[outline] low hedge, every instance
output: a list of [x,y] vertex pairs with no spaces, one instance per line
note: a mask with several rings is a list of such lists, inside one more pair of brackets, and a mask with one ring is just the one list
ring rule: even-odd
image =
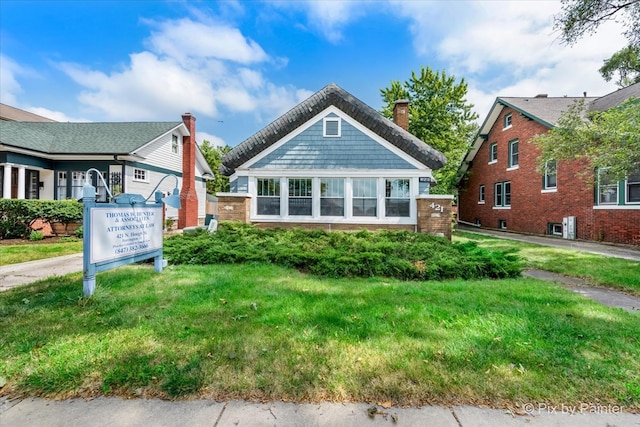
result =
[[164,255],[173,264],[196,264],[268,262],[328,277],[379,276],[394,277],[406,280],[436,280],[456,278],[468,279],[517,277],[521,274],[522,264],[515,254],[481,248],[474,242],[452,243],[445,238],[425,234],[400,231],[325,232],[321,230],[277,229],[262,230],[250,225],[222,221],[216,233],[211,234],[205,231],[174,236],[165,240]]
[[83,204],[73,200],[67,200],[61,201],[49,200],[5,199],[0,199],[0,238],[4,239],[9,238],[27,238],[30,234],[32,225],[39,219],[50,223],[59,222],[65,224],[82,221],[83,213]]

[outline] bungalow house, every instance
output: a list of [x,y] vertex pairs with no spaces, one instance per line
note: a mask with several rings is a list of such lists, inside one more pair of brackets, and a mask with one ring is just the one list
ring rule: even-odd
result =
[[429,188],[433,181],[432,171],[445,165],[445,156],[408,132],[408,101],[398,101],[395,106],[393,122],[335,84],[329,84],[258,132],[246,139],[223,157],[220,171],[230,177],[230,193],[217,193],[219,220],[231,219],[266,227],[301,227],[331,230],[379,229],[385,228],[400,229],[450,236],[450,216],[452,196],[430,195]]
[[464,176],[459,183],[459,222],[481,227],[568,238],[640,245],[640,175],[634,174],[624,181],[610,182],[602,172],[593,171],[585,160],[558,161],[548,165],[544,174],[535,171],[539,150],[530,140],[533,136],[547,132],[556,125],[561,113],[578,100],[584,100],[589,110],[603,111],[615,107],[630,98],[640,98],[640,84],[635,84],[599,98],[584,97],[576,98],[563,97],[557,98],[540,95],[533,97],[497,97],[461,167]]
[[160,182],[159,191],[170,192],[176,185],[176,179],[171,178],[163,179],[168,174],[176,175],[181,196],[182,209],[167,207],[166,215],[167,219],[177,219],[179,229],[205,222],[206,190],[205,180],[214,176],[195,141],[195,117],[188,113],[182,116],[182,121],[168,122],[135,122],[79,123],[44,121],[14,121],[19,120],[34,120],[33,117],[17,114],[14,108],[3,106],[3,118],[0,122],[0,196],[5,199],[46,199],[51,200],[80,199],[88,168],[94,168],[101,171],[104,181],[94,173],[90,174],[91,183],[97,190],[97,201],[107,201],[107,186],[113,195],[121,193],[133,193],[148,196]]

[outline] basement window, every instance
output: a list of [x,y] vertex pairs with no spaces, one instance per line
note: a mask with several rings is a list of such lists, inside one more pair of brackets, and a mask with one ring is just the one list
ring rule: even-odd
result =
[[323,137],[341,137],[341,119],[338,117],[327,117],[323,119]]

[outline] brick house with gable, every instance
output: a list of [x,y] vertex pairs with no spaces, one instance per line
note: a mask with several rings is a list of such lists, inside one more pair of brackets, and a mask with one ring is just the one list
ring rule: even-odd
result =
[[547,132],[556,124],[562,112],[579,99],[584,101],[589,109],[602,111],[616,106],[630,98],[640,99],[640,84],[635,84],[602,97],[558,98],[541,95],[534,97],[498,97],[481,127],[472,147],[465,157],[460,170],[464,174],[459,183],[458,214],[460,223],[518,232],[606,242],[640,245],[640,173],[631,175],[626,181],[610,182],[603,173],[591,170],[587,161],[581,160],[551,162],[543,174],[536,171],[536,162],[540,150],[530,141],[535,135]]

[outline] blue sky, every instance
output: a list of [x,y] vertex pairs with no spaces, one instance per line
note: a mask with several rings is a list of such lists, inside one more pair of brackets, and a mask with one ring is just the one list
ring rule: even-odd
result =
[[553,16],[561,10],[559,1],[217,1],[58,1],[0,0],[0,102],[62,121],[175,121],[186,111],[197,116],[197,141],[207,139],[216,144],[236,145],[327,84],[333,82],[376,109],[382,108],[380,89],[388,86],[392,80],[405,81],[423,65],[465,79],[469,86],[468,96],[482,120],[497,96],[534,96],[540,93],[556,96],[601,96],[616,89],[615,84],[605,82],[597,72],[603,60],[625,45],[620,26],[613,21],[572,47],[561,44],[553,27]]

